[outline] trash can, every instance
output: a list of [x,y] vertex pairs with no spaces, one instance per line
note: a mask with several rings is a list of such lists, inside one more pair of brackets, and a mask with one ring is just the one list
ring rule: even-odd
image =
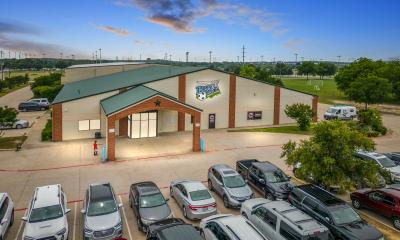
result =
[[101,132],[95,132],[95,139],[101,139]]
[[200,138],[200,151],[203,152],[204,152],[205,144],[205,142],[203,138]]
[[103,146],[102,151],[102,162],[106,162],[107,160],[107,155],[106,146]]

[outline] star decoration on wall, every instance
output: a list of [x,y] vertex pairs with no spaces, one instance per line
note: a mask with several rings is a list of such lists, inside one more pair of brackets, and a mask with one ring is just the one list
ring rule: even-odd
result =
[[161,101],[160,100],[156,100],[154,103],[156,107],[160,107],[161,103]]

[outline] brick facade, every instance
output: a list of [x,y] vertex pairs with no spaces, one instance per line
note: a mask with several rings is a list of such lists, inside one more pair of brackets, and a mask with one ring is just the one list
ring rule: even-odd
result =
[[280,121],[280,96],[281,91],[280,87],[276,86],[275,85],[274,94],[274,110],[273,121],[273,125],[279,125]]
[[52,107],[52,140],[55,141],[62,141],[62,104],[60,103],[56,104],[55,103]]
[[313,122],[317,122],[318,120],[318,96],[313,96],[312,103],[312,110],[314,114],[313,121]]
[[[178,79],[179,83],[178,84],[178,99],[179,101],[184,103],[185,102],[186,94],[186,75],[180,75]],[[185,113],[181,112],[178,112],[178,131],[185,131]]]
[[236,105],[236,75],[232,74],[230,74],[229,91],[229,114],[228,127],[231,128],[235,128],[235,123]]

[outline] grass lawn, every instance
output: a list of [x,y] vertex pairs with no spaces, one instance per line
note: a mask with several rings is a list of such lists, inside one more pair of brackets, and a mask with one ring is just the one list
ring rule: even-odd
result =
[[332,104],[334,103],[333,100],[345,100],[345,96],[341,91],[337,89],[335,81],[332,79],[318,80],[314,79],[310,80],[304,79],[282,79],[285,87],[312,94],[319,95],[319,102],[323,103]]
[[[13,76],[25,75],[27,73],[29,76],[30,80],[34,80],[36,78],[40,76],[47,75],[53,71],[42,71],[44,70],[34,71],[31,70],[27,71],[17,70],[15,71],[11,71],[10,75]],[[6,76],[4,77],[8,77],[8,73],[4,75]]]
[[230,132],[262,132],[281,133],[295,134],[310,135],[312,130],[302,131],[296,126],[283,126],[279,127],[257,128],[242,129],[232,130],[227,130]]
[[1,97],[7,94],[22,88],[27,86],[30,84],[28,83],[26,84],[21,85],[17,86],[13,87],[15,88],[9,89],[8,88],[0,90],[0,97]]
[[0,149],[15,149],[16,147],[16,143],[19,142],[23,143],[27,138],[27,136],[20,136],[16,137],[0,137]]

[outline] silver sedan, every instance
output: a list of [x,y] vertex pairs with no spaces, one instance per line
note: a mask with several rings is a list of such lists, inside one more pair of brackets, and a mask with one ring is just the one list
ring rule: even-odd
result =
[[171,182],[170,189],[170,194],[172,198],[174,198],[182,210],[185,217],[193,220],[196,219],[202,219],[209,216],[213,215],[217,213],[217,209],[216,202],[206,187],[199,181],[185,180],[175,181]]

